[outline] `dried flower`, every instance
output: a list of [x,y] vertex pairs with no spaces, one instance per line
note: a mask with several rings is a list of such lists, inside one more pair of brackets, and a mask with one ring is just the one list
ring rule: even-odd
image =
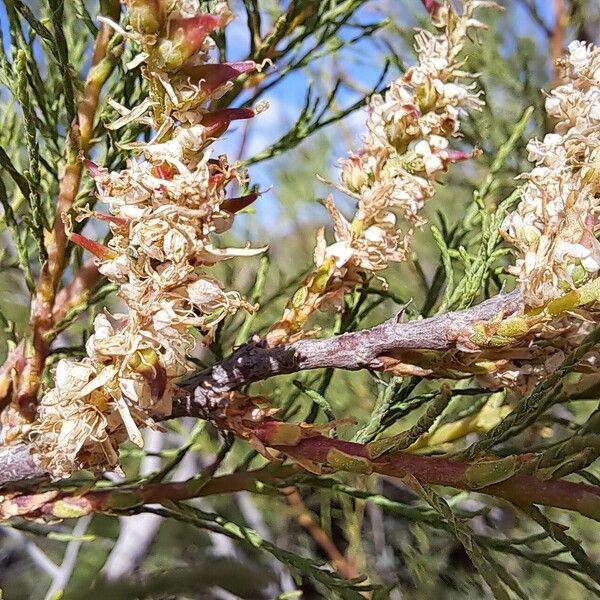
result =
[[203,330],[208,340],[216,323],[239,309],[254,310],[237,292],[224,290],[220,283],[205,272],[215,263],[235,257],[260,253],[263,249],[216,248],[214,236],[230,229],[235,213],[258,197],[258,193],[227,199],[226,186],[234,180],[245,187],[247,174],[224,157],[213,158],[209,146],[235,119],[250,118],[265,107],[208,111],[205,104],[228,90],[234,77],[256,68],[252,62],[218,65],[205,62],[211,41],[207,34],[232,18],[225,4],[219,4],[214,15],[199,14],[194,2],[165,3],[128,1],[132,31],[123,32],[142,47],[141,61],[146,63],[145,76],[152,81],[150,97],[132,110],[112,102],[120,117],[109,126],[115,130],[134,120],[152,128],[156,134],[150,142],[131,145],[140,155],[119,172],[111,172],[88,161],[87,166],[96,183],[98,198],[108,207],[109,215],[82,210],[76,219],[99,218],[108,222],[113,235],[106,246],[72,232],[71,240],[96,255],[101,273],[119,285],[119,295],[128,308],[127,314],[101,314],[95,319],[94,332],[86,344],[87,357],[80,362],[60,361],[55,372],[55,386],[44,394],[31,433],[37,447],[39,460],[56,476],[66,476],[80,468],[117,468],[117,444],[128,438],[140,447],[144,443],[139,428],[171,414],[173,381],[188,370],[187,358],[195,342],[188,329],[193,326]]

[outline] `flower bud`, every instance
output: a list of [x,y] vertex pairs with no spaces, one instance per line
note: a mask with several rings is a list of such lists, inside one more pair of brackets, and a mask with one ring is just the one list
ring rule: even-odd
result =
[[213,93],[221,87],[245,73],[255,70],[257,66],[254,61],[244,61],[238,62],[184,66],[181,72],[187,76],[193,83],[200,83],[202,93],[207,96]]
[[455,149],[446,149],[445,153],[447,157],[447,161],[451,163],[455,163],[470,159],[477,156],[481,153],[479,149],[474,149],[471,151],[467,152]]
[[130,24],[136,32],[147,35],[158,34],[162,29],[164,24],[165,16],[164,8],[161,0],[127,0],[127,4],[129,16]]
[[161,39],[152,55],[151,59],[158,67],[170,72],[178,71],[187,60],[195,54],[202,46],[205,40],[210,33],[224,24],[222,17],[218,15],[203,14],[195,17],[180,19],[172,19],[169,23],[170,34],[168,38]]
[[83,163],[92,178],[97,179],[95,178],[99,177],[104,174],[106,170],[101,168],[97,164],[92,161],[88,159],[84,159]]
[[129,362],[129,366],[145,380],[149,387],[152,400],[156,401],[162,397],[166,388],[167,378],[166,370],[160,362],[159,357],[155,350],[151,348],[145,348],[135,352]]
[[109,248],[95,241],[88,239],[77,233],[71,233],[70,240],[74,243],[87,250],[99,259],[103,261],[108,261],[113,260],[117,257],[117,253]]
[[418,121],[421,114],[415,106],[409,104],[404,106],[394,115],[390,121],[385,124],[384,129],[389,142],[399,153],[403,153],[406,149],[411,141],[419,131],[418,125]]
[[221,208],[227,212],[234,214],[240,211],[249,206],[258,198],[260,194],[256,192],[239,197],[227,199],[221,204]]
[[443,5],[443,4],[436,0],[421,0],[424,7],[431,16],[433,24],[437,26],[443,25],[447,17],[448,11],[447,7]]
[[351,154],[348,159],[343,161],[343,168],[341,176],[341,179],[343,183],[350,191],[359,192],[363,186],[368,185],[368,174],[366,173],[359,155]]
[[250,108],[228,108],[208,113],[203,117],[202,124],[206,129],[206,133],[208,137],[217,138],[225,132],[233,120],[249,119],[255,116],[256,112]]

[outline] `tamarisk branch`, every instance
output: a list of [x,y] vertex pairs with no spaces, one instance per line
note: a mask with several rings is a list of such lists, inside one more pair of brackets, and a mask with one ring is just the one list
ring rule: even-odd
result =
[[[349,370],[393,370],[401,362],[402,354],[422,350],[449,351],[469,348],[475,325],[485,323],[497,317],[509,317],[521,308],[520,293],[516,291],[510,294],[500,295],[466,310],[451,312],[426,319],[407,322],[400,322],[402,313],[372,328],[323,339],[306,339],[291,343],[270,347],[262,341],[252,342],[240,348],[230,356],[209,369],[187,379],[180,384],[182,389],[189,390],[190,394],[178,399],[174,406],[174,416],[192,415],[203,418],[214,418],[217,407],[224,402],[223,394],[248,384],[275,376],[322,368],[335,368]],[[406,374],[411,374],[410,356],[406,355],[402,367]],[[432,374],[421,368],[418,372],[424,375]]]
[[[501,315],[507,318],[520,308],[520,292],[500,295],[471,308],[422,320],[401,323],[398,316],[372,328],[325,339],[313,339],[272,347],[258,341],[244,345],[233,354],[209,369],[191,377],[181,383],[182,393],[174,405],[173,417],[189,416],[219,420],[221,411],[227,405],[227,394],[247,384],[279,375],[327,367],[351,370],[366,369],[380,370],[387,367],[386,357],[405,351],[431,350],[451,352],[466,347],[474,328]],[[272,445],[274,449],[296,460],[314,462],[336,470],[366,473],[377,473],[400,478],[408,474],[415,476],[420,482],[476,491],[507,500],[519,506],[538,504],[574,510],[594,519],[600,519],[600,490],[597,486],[556,480],[543,481],[533,475],[516,475],[484,486],[475,475],[473,466],[486,463],[469,463],[441,458],[400,453],[374,458],[370,456],[366,445],[342,441],[316,435],[302,440],[297,445]],[[4,447],[0,452],[0,485],[19,488],[25,481],[49,475],[36,462],[28,446]],[[41,514],[54,514],[56,501],[75,503],[85,512],[111,509],[109,495],[90,492],[84,499],[72,493],[55,494],[44,500],[36,510]],[[178,500],[197,496],[193,487],[182,483],[143,488],[140,502],[174,498]],[[9,495],[5,517],[14,514],[14,505],[36,503],[37,494],[17,496],[18,502]],[[204,495],[207,487],[200,486]]]

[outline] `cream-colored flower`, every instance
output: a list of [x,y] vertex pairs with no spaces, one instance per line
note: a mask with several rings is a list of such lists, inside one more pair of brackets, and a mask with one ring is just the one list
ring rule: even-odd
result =
[[434,195],[434,184],[453,162],[470,158],[472,154],[450,148],[449,140],[459,135],[460,121],[469,111],[481,109],[484,104],[476,87],[476,75],[464,70],[465,61],[458,58],[471,31],[484,26],[472,17],[477,7],[496,6],[492,1],[464,0],[461,14],[457,13],[452,2],[448,1],[436,13],[435,24],[440,30],[438,35],[420,30],[415,37],[417,64],[392,83],[383,95],[374,94],[367,107],[366,132],[361,149],[338,161],[341,168],[339,189],[356,201],[356,211],[351,221],[346,220],[329,199],[325,204],[333,222],[335,241],[327,247],[322,234],[318,237],[315,255],[316,271],[307,277],[286,308],[282,319],[274,325],[269,335],[269,342],[275,344],[297,337],[313,310],[332,305],[334,300],[341,305],[344,293],[352,289],[361,279],[360,275],[383,270],[391,263],[404,261],[408,254],[413,230],[426,223],[420,213],[426,201]]
[[[460,15],[456,14],[450,4],[438,15],[436,24],[442,31],[437,35],[420,30],[414,38],[418,61],[402,78],[392,82],[385,95],[375,95],[369,102],[367,128],[363,149],[342,160],[341,189],[358,200],[356,215],[344,235],[336,226],[336,245],[343,236],[348,247],[355,250],[351,259],[356,266],[367,271],[384,269],[390,262],[404,261],[412,227],[403,233],[397,228],[395,210],[413,226],[422,226],[423,222],[418,213],[434,192],[432,184],[446,169],[451,161],[469,158],[468,154],[449,150],[449,138],[458,134],[461,114],[484,106],[479,92],[475,90],[474,75],[464,71],[464,62],[457,59],[464,45],[468,30],[483,26],[472,18],[475,8],[494,5],[467,0]],[[341,219],[327,206],[336,223]]]
[[218,3],[212,15],[201,15],[196,0],[178,0],[165,6],[140,3],[130,2],[132,30],[122,33],[143,48],[138,62],[145,62],[145,76],[152,81],[150,97],[131,109],[110,101],[119,116],[109,127],[115,129],[134,122],[153,128],[154,138],[148,143],[137,142],[128,146],[138,153],[121,172],[112,172],[88,162],[88,167],[97,185],[98,198],[109,208],[106,216],[83,209],[78,219],[96,217],[108,222],[113,234],[106,247],[72,232],[72,239],[97,255],[100,271],[119,286],[119,294],[128,309],[125,314],[100,313],[95,320],[93,333],[86,345],[87,356],[79,362],[62,361],[57,364],[54,387],[45,392],[31,434],[38,450],[38,458],[55,476],[65,476],[80,468],[114,468],[118,466],[117,445],[127,438],[139,446],[143,444],[140,428],[171,414],[174,380],[188,371],[188,359],[195,341],[188,328],[198,327],[209,337],[217,322],[239,309],[254,310],[236,291],[228,291],[204,272],[217,262],[254,254],[264,249],[218,247],[213,237],[230,229],[237,204],[227,201],[226,185],[233,181],[244,187],[247,183],[247,173],[223,157],[213,158],[209,147],[212,140],[223,133],[233,118],[249,118],[266,107],[264,103],[252,109],[227,109],[211,113],[206,104],[224,91],[235,77],[256,68],[254,63],[207,64],[207,51],[212,43],[207,34],[231,20],[231,14],[224,3]]
[[541,306],[554,298],[595,278],[600,271],[600,244],[597,239],[600,183],[598,155],[600,151],[600,72],[600,49],[580,42],[572,42],[569,47],[569,53],[562,63],[567,82],[551,91],[546,101],[547,114],[558,120],[555,131],[546,135],[542,141],[533,140],[528,144],[529,158],[537,164],[531,172],[522,176],[527,180],[522,192],[522,198],[515,211],[507,216],[502,226],[503,235],[518,249],[517,261],[510,271],[516,275],[524,291],[525,302],[529,307]]

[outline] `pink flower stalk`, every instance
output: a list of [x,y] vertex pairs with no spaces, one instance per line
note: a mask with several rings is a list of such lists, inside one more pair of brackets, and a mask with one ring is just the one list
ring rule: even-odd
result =
[[95,211],[91,214],[96,218],[101,221],[105,221],[115,225],[120,228],[124,229],[130,226],[131,221],[128,219]]

